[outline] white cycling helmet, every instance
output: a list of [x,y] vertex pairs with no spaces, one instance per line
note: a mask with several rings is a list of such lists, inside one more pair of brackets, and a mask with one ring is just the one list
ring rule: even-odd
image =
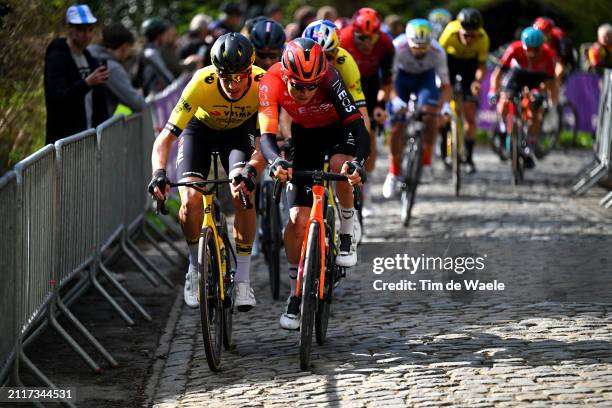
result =
[[93,15],[88,5],[84,4],[69,7],[66,13],[66,23],[74,25],[82,25],[95,24],[97,21],[96,17]]
[[334,51],[339,45],[339,39],[337,33],[337,28],[334,23],[328,20],[318,20],[309,24],[303,32],[302,37],[309,38],[318,43],[322,48],[324,52]]
[[430,45],[432,37],[432,29],[431,25],[428,20],[422,19],[413,19],[407,23],[406,30],[406,34],[409,45],[413,47],[421,47]]

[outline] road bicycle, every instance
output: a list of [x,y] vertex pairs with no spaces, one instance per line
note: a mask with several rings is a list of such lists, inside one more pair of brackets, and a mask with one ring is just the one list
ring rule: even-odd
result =
[[[202,194],[204,214],[198,246],[198,298],[203,339],[205,352],[209,368],[216,373],[221,367],[222,347],[228,350],[232,348],[232,337],[234,306],[234,279],[236,260],[236,254],[230,242],[229,237],[226,216],[222,213],[220,204],[216,196],[218,185],[232,183],[232,179],[219,179],[218,164],[219,152],[213,149],[213,179],[208,180],[171,183],[171,187],[183,186],[192,188]],[[248,209],[252,207],[245,195],[240,191],[240,197],[244,208]],[[158,212],[167,213],[163,201],[157,201],[157,208]]]
[[455,84],[453,88],[453,97],[449,103],[451,114],[450,128],[446,136],[446,157],[451,159],[452,180],[456,196],[460,196],[461,182],[461,164],[465,162],[463,112],[462,77],[457,75]]

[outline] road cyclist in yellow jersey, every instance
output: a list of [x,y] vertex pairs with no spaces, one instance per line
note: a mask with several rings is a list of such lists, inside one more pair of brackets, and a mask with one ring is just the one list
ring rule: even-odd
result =
[[[257,122],[259,82],[265,71],[253,65],[255,54],[249,39],[238,33],[227,33],[218,38],[211,50],[212,65],[198,70],[185,88],[166,125],[155,141],[151,158],[154,171],[149,189],[157,200],[163,200],[170,189],[166,171],[171,146],[178,139],[178,150],[176,162],[177,174],[180,182],[206,180],[211,166],[211,153],[217,150],[222,164],[229,177],[235,215],[233,234],[235,239],[237,252],[235,283],[235,306],[240,311],[247,311],[257,304],[250,284],[250,259],[255,230],[256,215],[248,192],[254,190],[257,175],[265,165],[259,147],[259,133]],[[198,241],[204,213],[202,194],[194,189],[184,186],[178,188],[181,201],[179,218],[189,249],[189,267],[186,277],[184,295],[186,304],[191,307],[198,307]]]
[[476,8],[464,8],[459,13],[456,20],[452,21],[446,26],[439,39],[439,43],[446,52],[451,83],[454,87],[458,76],[461,77],[461,81],[463,97],[463,108],[466,155],[466,161],[470,173],[476,172],[476,168],[473,161],[473,149],[475,144],[476,126],[476,116],[481,85],[486,71],[486,63],[489,51],[489,38],[483,27],[483,19],[481,13]]
[[[371,129],[369,116],[365,97],[361,83],[361,75],[356,62],[352,55],[345,49],[341,48],[336,25],[332,22],[328,20],[318,20],[309,24],[304,31],[302,36],[313,40],[321,45],[327,59],[339,73],[346,87],[353,99],[355,105],[361,113],[367,129]],[[366,183],[363,189],[359,191],[355,204],[357,222],[353,223],[355,229],[354,236],[357,243],[361,242],[362,232],[362,215],[368,216],[372,212],[365,205],[365,199],[367,196],[368,185]],[[370,157],[369,160],[375,160],[375,158]]]

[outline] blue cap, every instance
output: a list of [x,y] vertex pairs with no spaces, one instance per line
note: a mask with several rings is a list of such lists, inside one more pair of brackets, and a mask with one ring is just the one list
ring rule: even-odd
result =
[[66,14],[66,21],[68,24],[79,25],[96,24],[97,20],[92,13],[88,5],[82,4],[84,5],[77,5],[69,7]]

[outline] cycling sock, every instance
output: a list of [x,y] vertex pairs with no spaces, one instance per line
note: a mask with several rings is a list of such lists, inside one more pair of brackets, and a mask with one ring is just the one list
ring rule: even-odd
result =
[[432,146],[428,145],[429,144],[424,144],[423,147],[423,153],[422,162],[423,166],[427,166],[431,165],[432,161],[432,157],[433,151]]
[[251,257],[252,245],[240,244],[236,243],[237,259],[237,265],[235,277],[235,282],[243,282],[250,283],[250,269]]
[[188,243],[189,260],[190,266],[197,268],[198,264],[198,249],[199,245],[197,240],[195,243]]
[[473,153],[475,142],[476,141],[470,140],[465,140],[466,154],[466,159],[468,163],[471,163],[473,160]]
[[298,271],[298,265],[296,264],[291,264],[290,262],[289,266],[290,288],[290,296],[295,296],[296,290]]
[[340,214],[340,234],[348,234],[353,235],[353,225],[354,211],[355,213],[354,207],[348,208],[344,208],[341,206],[339,206]]

